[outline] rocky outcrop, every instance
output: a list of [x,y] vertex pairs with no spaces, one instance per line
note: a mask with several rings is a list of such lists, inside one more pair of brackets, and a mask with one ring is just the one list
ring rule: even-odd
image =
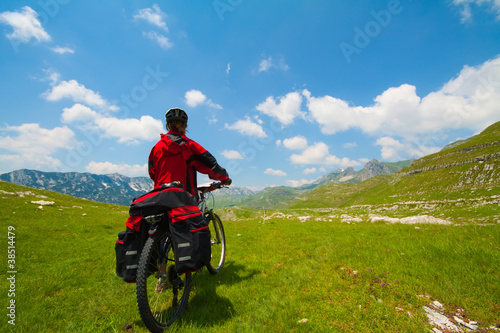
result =
[[434,165],[427,167],[423,168],[413,169],[401,175],[405,176],[416,174],[427,171],[430,171],[440,169],[446,169],[451,167],[460,166],[465,164],[476,163],[483,163],[491,159],[500,157],[500,151],[495,153],[478,156],[472,159],[463,160],[458,162],[451,163],[442,165]]
[[[427,167],[421,168],[416,168],[402,174],[405,176],[438,169],[444,169],[465,164],[481,162],[484,162],[493,158],[500,158],[500,152],[490,154],[480,155],[474,158],[470,159],[463,160],[452,163],[442,164],[438,164]],[[500,141],[496,141],[473,146],[452,152],[444,154],[439,154],[436,156],[429,156],[417,161],[412,164],[414,166],[418,166],[418,164],[425,163],[436,160],[441,159],[445,159],[452,156],[461,155],[475,151],[483,148],[495,146],[499,145]]]
[[366,163],[366,164],[363,169],[358,172],[355,178],[361,182],[379,175],[387,175],[391,174],[395,172],[395,170],[390,168],[385,164],[375,159],[374,159]]

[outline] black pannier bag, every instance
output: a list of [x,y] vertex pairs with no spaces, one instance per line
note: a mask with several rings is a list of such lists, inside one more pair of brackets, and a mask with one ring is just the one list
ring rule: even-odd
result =
[[159,188],[154,190],[134,200],[130,207],[126,230],[119,233],[117,242],[115,246],[117,266],[116,273],[127,282],[135,282],[139,258],[148,236],[148,226],[143,217],[168,212],[169,222],[174,250],[176,269],[179,274],[195,271],[209,263],[211,254],[210,232],[202,212],[198,209],[196,197],[183,190],[181,182],[168,183]]
[[191,272],[195,271],[203,267],[209,263],[211,258],[211,240],[209,227],[202,213],[197,206],[191,205],[175,208],[169,210],[170,229],[174,246],[175,262],[176,269],[179,274]]
[[197,199],[189,193],[183,190],[183,185],[179,182],[165,184],[160,188],[154,190],[136,199],[131,203],[129,213],[130,216],[149,216],[164,213],[173,208],[181,207],[187,205],[193,205],[197,206]]
[[116,261],[116,274],[120,277],[122,277],[125,282],[131,283],[135,283],[140,255],[148,236],[147,227],[140,216],[129,217],[126,224],[126,230],[119,233],[117,241],[115,245]]

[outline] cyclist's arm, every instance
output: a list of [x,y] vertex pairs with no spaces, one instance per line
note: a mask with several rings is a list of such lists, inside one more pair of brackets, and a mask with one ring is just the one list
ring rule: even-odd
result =
[[222,181],[228,180],[229,176],[226,170],[219,165],[213,155],[196,142],[192,141],[191,146],[193,154],[188,160],[188,164],[192,166],[199,172],[208,175],[210,179]]

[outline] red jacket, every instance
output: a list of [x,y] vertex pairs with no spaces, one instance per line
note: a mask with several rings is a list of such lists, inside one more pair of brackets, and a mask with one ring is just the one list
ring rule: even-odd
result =
[[150,153],[148,162],[149,170],[149,174],[154,183],[154,187],[157,188],[163,184],[175,181],[180,181],[184,186],[185,190],[197,197],[197,182],[196,171],[206,174],[213,180],[225,181],[229,178],[226,170],[220,167],[213,155],[196,142],[175,131],[171,131],[166,134],[161,134],[161,138],[158,142],[152,149]]

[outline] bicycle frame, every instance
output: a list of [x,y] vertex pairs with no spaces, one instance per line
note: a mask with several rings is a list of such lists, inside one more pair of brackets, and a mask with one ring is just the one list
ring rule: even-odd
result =
[[207,214],[208,215],[210,215],[213,219],[214,215],[214,210],[207,207],[207,202],[206,193],[200,191],[199,195],[200,195],[199,209],[202,211],[206,219]]
[[161,214],[146,216],[145,219],[149,226],[148,233],[150,237],[155,235],[158,231],[158,230],[163,231],[169,231],[168,222],[166,219],[168,219],[168,217],[166,213],[161,213]]
[[211,262],[206,267],[211,274],[216,274],[223,266],[225,258],[225,240],[224,229],[220,218],[213,209],[207,207],[208,193],[226,186],[220,182],[216,182],[208,185],[203,185],[198,187],[200,199],[199,204],[199,208],[203,213],[205,219],[210,227],[211,236],[212,254]]
[[228,185],[224,185],[223,183],[219,182],[213,182],[215,183],[211,183],[207,188],[206,184],[205,186],[198,187],[198,191],[200,199],[199,204],[199,206],[200,210],[205,214],[203,215],[209,214],[213,217],[214,212],[213,209],[208,209],[207,206],[207,195],[214,190],[219,189],[230,186]]

